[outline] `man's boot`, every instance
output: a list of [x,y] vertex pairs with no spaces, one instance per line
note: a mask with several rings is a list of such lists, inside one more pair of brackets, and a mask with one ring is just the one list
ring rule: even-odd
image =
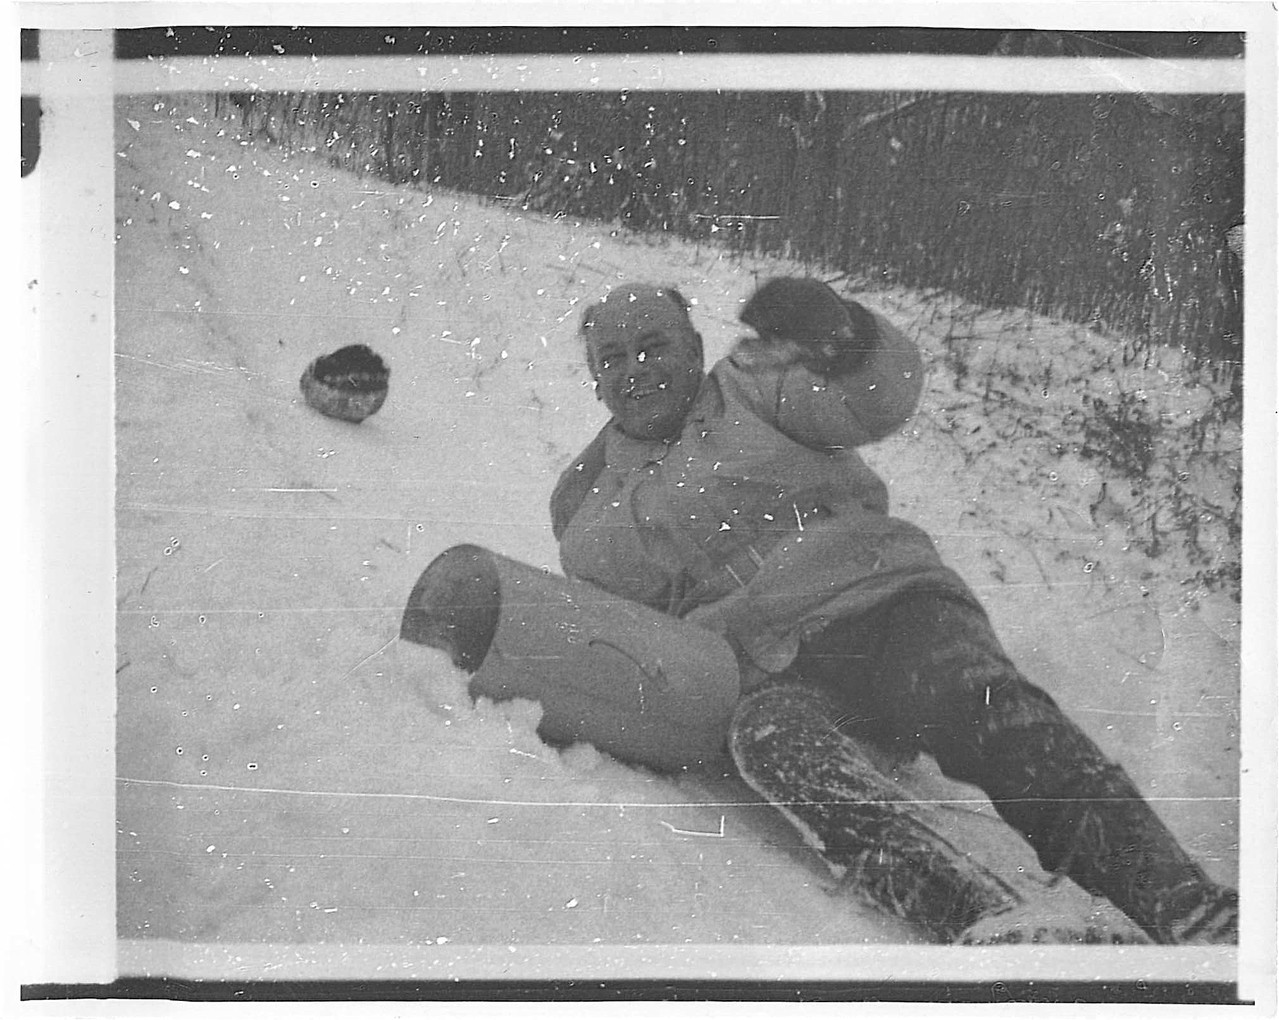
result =
[[1021,904],[1019,892],[928,825],[920,806],[879,770],[860,742],[838,731],[836,706],[817,690],[803,684],[785,683],[759,688],[741,699],[733,718],[728,746],[739,773],[746,783],[782,813],[827,865],[843,887],[879,909],[917,925],[940,942],[952,942],[979,920]]

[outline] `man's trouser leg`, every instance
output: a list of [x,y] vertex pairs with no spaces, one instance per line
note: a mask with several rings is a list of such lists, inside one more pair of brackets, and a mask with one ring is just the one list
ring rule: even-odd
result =
[[891,733],[897,743],[929,751],[947,776],[982,788],[1004,820],[1027,838],[1045,870],[1066,874],[1090,893],[1108,898],[1159,943],[1237,940],[1237,893],[1213,883],[1181,847],[1129,778],[1062,712],[1047,694],[1024,679],[1009,661],[981,610],[959,599],[923,594],[905,597],[869,618],[834,625],[804,648],[795,668],[802,676],[838,693],[852,733]]

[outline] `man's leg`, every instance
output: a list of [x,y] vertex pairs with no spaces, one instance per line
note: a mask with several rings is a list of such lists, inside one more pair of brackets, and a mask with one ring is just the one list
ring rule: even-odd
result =
[[831,724],[838,710],[821,692],[801,683],[777,683],[757,689],[740,700],[728,739],[731,753],[742,779],[784,814],[845,887],[878,908],[921,927],[941,942],[955,941],[975,923],[1021,904],[1018,892],[970,858],[927,824],[923,811],[897,788],[864,752],[863,742],[843,734]]
[[864,709],[857,712],[904,744],[916,743],[934,756],[945,775],[983,788],[1003,819],[1025,836],[1047,870],[1066,874],[1089,892],[1109,899],[1158,942],[1228,942],[1237,940],[1237,894],[1212,882],[1188,856],[1129,779],[1057,706],[1047,694],[1024,679],[1010,662],[980,609],[958,599],[923,594],[904,597],[873,621],[880,637],[868,638],[864,624],[851,630],[852,641],[841,641],[839,624],[811,644],[798,664],[828,686],[843,647],[852,658],[843,660],[846,668],[859,669]]

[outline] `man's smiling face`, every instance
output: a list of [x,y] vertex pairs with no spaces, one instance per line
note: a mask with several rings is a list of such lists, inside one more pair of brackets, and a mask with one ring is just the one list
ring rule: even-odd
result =
[[583,328],[590,365],[601,397],[624,433],[637,439],[668,440],[677,437],[700,388],[704,374],[701,338],[689,321],[681,299],[670,291],[646,286],[622,286],[592,310]]

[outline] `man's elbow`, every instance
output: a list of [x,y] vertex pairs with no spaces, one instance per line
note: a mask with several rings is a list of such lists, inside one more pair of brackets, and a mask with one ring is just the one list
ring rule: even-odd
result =
[[882,438],[910,419],[917,409],[922,395],[926,374],[920,348],[896,328],[885,322],[881,322],[882,349],[876,353],[872,370],[854,382],[848,399],[866,428],[878,438]]

